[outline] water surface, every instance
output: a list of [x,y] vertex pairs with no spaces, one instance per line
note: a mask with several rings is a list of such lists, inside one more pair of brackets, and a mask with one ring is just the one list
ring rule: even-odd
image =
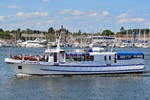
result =
[[0,48],[0,100],[150,100],[150,66],[149,68],[150,62],[150,49],[134,48],[128,48],[116,49],[119,51],[143,51],[145,54],[145,72],[142,74],[132,74],[112,75],[108,75],[88,76],[56,76],[46,77],[36,76],[26,77],[20,78],[15,76],[15,74],[11,68],[5,63],[4,62],[4,58],[8,56],[10,54],[30,54],[28,53],[41,54],[45,49],[43,48]]

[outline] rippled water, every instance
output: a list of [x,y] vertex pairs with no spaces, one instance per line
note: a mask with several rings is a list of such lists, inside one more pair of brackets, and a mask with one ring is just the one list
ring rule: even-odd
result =
[[35,54],[38,54],[43,53],[44,49],[20,48],[0,48],[0,100],[102,100],[150,100],[150,49],[145,49],[137,48],[135,49],[129,48],[117,49],[120,51],[143,51],[145,54],[145,66],[146,68],[144,73],[142,74],[131,74],[113,75],[109,75],[87,76],[73,76],[69,77],[69,76],[64,77],[60,76],[53,76],[49,77],[33,76],[29,77],[19,78],[16,77],[14,72],[13,71],[8,65],[4,63],[4,58],[8,56],[10,54],[28,54],[31,52]]

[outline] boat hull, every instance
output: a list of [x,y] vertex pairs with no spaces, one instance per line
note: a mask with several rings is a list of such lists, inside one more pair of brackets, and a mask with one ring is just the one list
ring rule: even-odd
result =
[[87,75],[102,74],[123,73],[128,73],[135,72],[133,73],[142,72],[144,71],[144,64],[140,64],[124,65],[119,65],[103,66],[98,66],[100,65],[94,66],[86,66],[74,65],[76,66],[72,65],[46,65],[30,64],[26,64],[20,63],[22,64],[10,64],[10,65],[12,68],[16,73],[16,74],[20,74],[35,75]]

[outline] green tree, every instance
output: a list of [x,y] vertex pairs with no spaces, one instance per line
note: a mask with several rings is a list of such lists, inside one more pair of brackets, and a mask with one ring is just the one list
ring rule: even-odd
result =
[[0,27],[0,32],[4,32],[5,31],[1,28]]
[[81,31],[80,29],[78,32],[73,34],[75,36],[80,36],[82,32]]
[[6,32],[0,32],[0,38],[5,39],[12,39],[13,37],[13,36],[9,34],[11,33]]
[[120,30],[120,32],[125,32],[125,31],[124,27],[121,27]]
[[82,35],[80,34],[82,33],[80,29],[77,34],[80,35]]
[[28,34],[32,34],[32,30],[28,28],[26,30],[27,35]]
[[[26,30],[26,34],[32,34],[32,30],[28,28]],[[32,37],[28,37],[25,39],[30,40],[31,40]]]
[[48,29],[48,33],[55,34],[55,31],[53,27],[51,27]]
[[115,33],[110,30],[104,30],[102,33],[102,35],[106,36],[115,35],[113,34]]
[[16,36],[17,40],[22,38],[22,35],[20,27],[19,29],[18,27]]
[[45,34],[45,38],[49,41],[55,41],[56,37],[55,34],[50,33],[46,33],[48,34]]

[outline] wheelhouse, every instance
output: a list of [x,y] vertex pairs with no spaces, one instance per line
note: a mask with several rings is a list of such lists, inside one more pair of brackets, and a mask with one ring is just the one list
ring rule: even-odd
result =
[[47,49],[45,52],[46,57],[48,60],[48,62],[60,63],[64,63],[65,61],[65,51],[63,50]]

